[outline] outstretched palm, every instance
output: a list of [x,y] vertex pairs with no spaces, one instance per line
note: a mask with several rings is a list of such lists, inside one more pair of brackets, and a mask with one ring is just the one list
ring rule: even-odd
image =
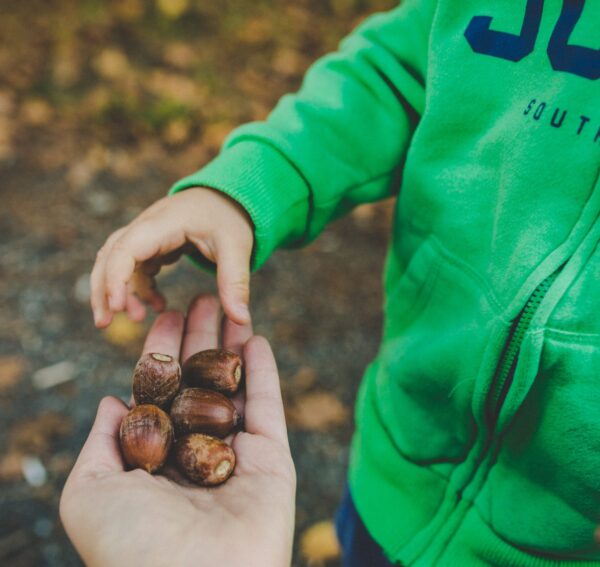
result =
[[[204,489],[186,482],[171,468],[166,469],[163,476],[152,476],[141,470],[125,471],[117,443],[118,427],[128,408],[117,399],[109,398],[102,401],[95,424],[65,487],[61,503],[61,515],[68,534],[88,565],[119,565],[272,566],[289,565],[293,528],[295,475],[288,444],[276,366],[267,341],[256,337],[249,339],[252,329],[226,322],[223,329],[223,345],[232,350],[243,351],[246,368],[246,393],[234,401],[244,413],[246,431],[238,433],[231,441],[238,460],[233,476],[224,484],[216,488]],[[162,314],[155,323],[144,346],[144,352],[161,352],[185,359],[194,352],[218,346],[218,306],[212,298],[203,297],[196,301],[189,313],[185,331],[183,317],[176,313]]]

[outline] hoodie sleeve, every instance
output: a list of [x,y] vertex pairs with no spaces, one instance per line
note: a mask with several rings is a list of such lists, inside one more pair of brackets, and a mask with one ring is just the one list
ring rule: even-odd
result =
[[253,269],[260,267],[277,247],[299,246],[313,240],[328,223],[360,203],[371,202],[390,196],[398,190],[399,176],[409,141],[425,105],[425,83],[429,31],[433,10],[433,0],[405,0],[398,8],[369,18],[342,42],[339,50],[318,60],[308,71],[299,92],[283,97],[265,121],[246,124],[236,129],[228,136],[219,155],[199,171],[177,182],[171,189],[171,194],[195,186],[206,186],[223,192],[238,202],[246,209],[254,224],[255,244],[252,262]]

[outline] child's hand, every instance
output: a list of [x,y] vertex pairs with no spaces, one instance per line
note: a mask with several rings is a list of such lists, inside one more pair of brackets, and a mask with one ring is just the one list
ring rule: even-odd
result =
[[156,288],[154,277],[164,265],[175,262],[188,247],[193,246],[204,256],[217,265],[217,280],[220,298],[226,315],[234,322],[245,325],[249,320],[248,308],[250,259],[254,240],[252,223],[243,209],[222,193],[206,188],[193,188],[159,200],[144,211],[128,225],[113,233],[98,253],[91,277],[91,301],[96,327],[104,327],[110,324],[114,312],[126,311],[131,319],[137,321],[144,319],[146,312],[144,303],[151,305],[157,312],[165,308],[165,299]]

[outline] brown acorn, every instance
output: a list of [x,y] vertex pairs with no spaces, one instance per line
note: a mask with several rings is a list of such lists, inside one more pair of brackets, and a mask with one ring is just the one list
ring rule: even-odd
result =
[[200,388],[186,388],[176,396],[171,407],[170,414],[173,424],[178,435],[183,435],[191,433],[201,433],[222,438],[229,434],[240,422],[241,418],[232,402],[221,393]]
[[177,360],[169,355],[157,353],[149,353],[142,356],[136,365],[133,375],[133,395],[137,405],[152,404],[165,409],[179,390],[181,385],[181,368]]
[[231,447],[219,439],[202,434],[194,433],[181,438],[176,442],[174,453],[176,462],[180,471],[190,480],[203,486],[214,486],[225,482],[233,472],[236,462],[235,453]]
[[238,390],[242,375],[242,364],[240,356],[230,351],[223,349],[210,349],[193,354],[183,365],[183,373],[185,381],[191,386],[202,387],[212,389],[228,394],[233,394]]
[[124,459],[130,467],[145,469],[148,473],[153,473],[162,467],[168,455],[173,440],[174,432],[170,418],[164,411],[154,405],[139,405],[130,410],[128,414],[123,418],[120,428],[120,444]]

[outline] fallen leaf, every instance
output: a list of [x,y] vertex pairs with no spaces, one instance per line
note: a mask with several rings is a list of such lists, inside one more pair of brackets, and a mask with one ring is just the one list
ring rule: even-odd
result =
[[162,135],[164,140],[168,145],[175,146],[185,143],[189,138],[191,130],[191,125],[189,120],[179,119],[174,119],[168,123]]
[[160,70],[156,70],[151,73],[144,85],[151,93],[164,99],[171,100],[191,108],[196,108],[202,105],[207,98],[207,93],[206,88],[189,78],[181,74],[175,73],[171,73]]
[[120,0],[113,5],[113,9],[117,17],[126,22],[135,22],[141,18],[144,14],[145,10],[144,2],[141,0]]
[[79,81],[81,72],[81,61],[79,56],[73,51],[69,51],[69,52],[57,54],[53,60],[52,69],[52,76],[53,80],[59,87],[64,88],[72,87],[74,85]]
[[124,77],[130,73],[130,65],[127,57],[122,51],[112,48],[106,48],[94,59],[93,66],[96,72],[104,79],[116,80]]
[[0,115],[0,143],[5,144],[3,143],[9,144],[12,140],[15,129],[13,121],[9,117],[4,115]]
[[306,366],[301,368],[291,377],[282,383],[282,387],[284,388],[286,394],[294,396],[305,392],[311,388],[315,383],[317,378],[317,374],[314,368]]
[[23,376],[26,366],[24,359],[18,356],[4,356],[0,358],[0,394],[16,385]]
[[81,189],[90,183],[96,174],[96,170],[84,161],[81,161],[72,165],[66,175],[67,182],[73,189]]
[[330,0],[334,11],[338,16],[347,17],[356,12],[357,4],[357,0]]
[[16,451],[11,451],[3,456],[0,462],[0,482],[13,482],[22,479],[22,465],[23,453]]
[[216,150],[220,148],[225,139],[235,126],[231,123],[226,121],[221,122],[217,122],[209,124],[205,127],[202,134],[202,138],[208,148]]
[[311,392],[300,397],[285,411],[289,426],[308,430],[323,431],[345,423],[349,417],[349,411],[335,396],[326,392]]
[[276,53],[272,65],[274,70],[285,76],[292,76],[301,73],[307,65],[302,55],[297,51],[287,48],[281,48]]
[[131,321],[125,313],[117,313],[114,317],[112,322],[108,328],[104,331],[104,335],[107,341],[118,346],[129,346],[139,341],[144,337],[145,333],[143,325]]
[[329,520],[319,522],[306,529],[301,536],[300,543],[301,552],[307,563],[312,566],[319,566],[336,559],[340,557],[341,551],[333,523]]
[[376,217],[376,205],[367,203],[357,207],[351,213],[352,217],[358,225],[364,228],[368,227]]
[[266,43],[272,36],[272,27],[270,22],[263,17],[256,17],[256,18],[246,21],[239,29],[237,33],[237,39],[247,44],[254,45],[258,45]]
[[15,108],[14,93],[6,89],[0,89],[0,114],[5,115],[9,115],[13,113]]
[[109,169],[120,179],[127,181],[129,181],[140,178],[141,173],[141,168],[139,163],[132,153],[121,150],[117,150],[112,154],[109,165]]
[[182,43],[174,43],[169,45],[165,49],[164,58],[167,63],[184,70],[192,69],[197,60],[197,55],[196,51],[192,46]]
[[52,107],[45,100],[38,98],[33,98],[23,102],[21,109],[21,114],[25,123],[35,126],[40,126],[48,123],[52,117],[53,111]]
[[170,19],[176,19],[183,15],[187,11],[189,7],[189,0],[156,0],[156,4],[161,13],[165,16]]

